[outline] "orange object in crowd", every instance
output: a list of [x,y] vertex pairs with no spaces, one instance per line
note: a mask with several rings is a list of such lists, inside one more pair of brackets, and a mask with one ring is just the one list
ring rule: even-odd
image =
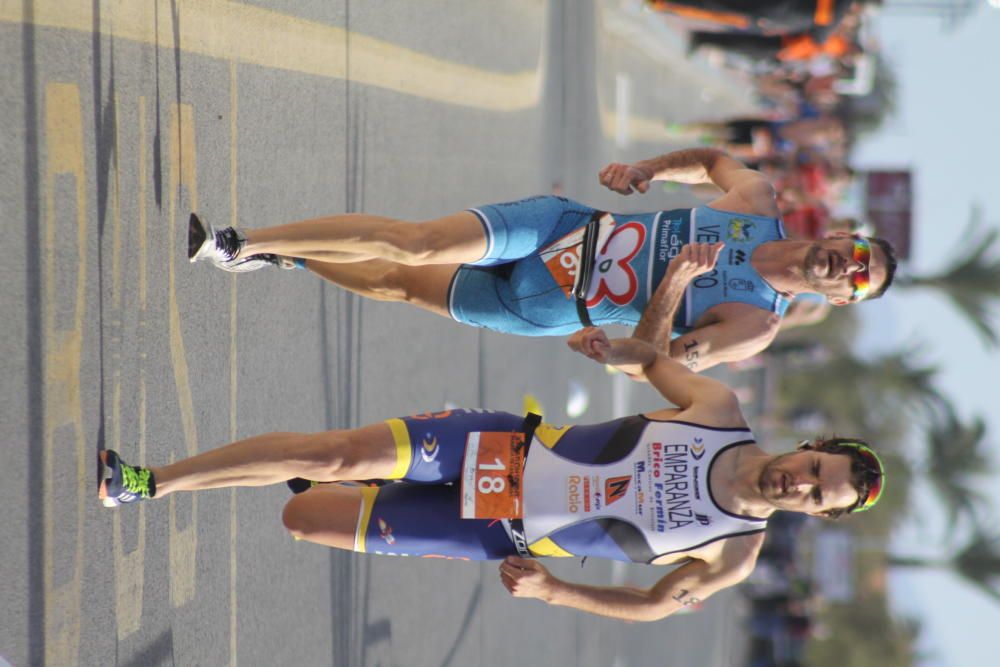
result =
[[738,14],[694,8],[665,1],[654,0],[650,4],[655,10],[666,11],[690,19],[707,21],[746,30],[750,25],[749,19]]
[[782,39],[784,45],[777,55],[778,59],[784,61],[796,61],[809,60],[820,55],[828,55],[834,57],[839,57],[849,52],[850,44],[847,39],[835,34],[820,45],[807,35],[796,35]]
[[834,7],[834,0],[817,0],[816,10],[814,14],[814,22],[818,25],[828,25],[833,21],[834,15],[833,11]]

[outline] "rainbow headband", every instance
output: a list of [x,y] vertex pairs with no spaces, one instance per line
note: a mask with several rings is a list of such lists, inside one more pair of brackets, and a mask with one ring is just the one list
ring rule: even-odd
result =
[[859,500],[850,512],[862,512],[871,509],[879,500],[884,490],[885,471],[883,463],[873,449],[861,443],[849,442],[843,442],[838,444],[853,447],[867,463],[872,480],[869,486],[867,497],[863,500]]

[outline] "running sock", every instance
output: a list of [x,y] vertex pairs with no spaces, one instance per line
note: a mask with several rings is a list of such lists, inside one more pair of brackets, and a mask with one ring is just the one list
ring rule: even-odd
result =
[[148,485],[149,497],[153,499],[156,495],[156,484],[155,477],[151,469],[145,468],[143,469],[149,471]]

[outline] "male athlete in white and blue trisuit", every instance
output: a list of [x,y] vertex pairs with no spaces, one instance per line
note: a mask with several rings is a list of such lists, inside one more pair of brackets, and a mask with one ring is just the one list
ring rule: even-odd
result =
[[[883,469],[876,455],[860,440],[816,440],[778,457],[762,451],[748,427],[733,392],[714,379],[697,375],[636,338],[608,341],[600,329],[588,328],[575,334],[569,344],[597,362],[639,366],[652,386],[677,407],[584,427],[534,424],[518,415],[488,411],[449,410],[396,419],[351,430],[311,434],[275,433],[253,437],[166,466],[132,467],[111,450],[102,451],[99,496],[107,506],[165,497],[174,492],[274,484],[296,477],[318,482],[286,503],[282,522],[294,537],[332,547],[370,553],[477,560],[501,558],[500,579],[512,594],[626,620],[660,619],[748,576],[763,544],[766,519],[778,509],[831,517],[870,508],[882,493]],[[514,476],[522,493],[521,517],[461,518],[469,490],[459,483],[484,435],[526,433],[530,445]],[[586,586],[554,578],[537,557],[590,556],[653,564],[680,564],[651,588]],[[344,483],[369,477],[401,480],[376,488]],[[486,486],[472,485],[486,496],[506,484],[486,477]]]
[[[601,183],[618,193],[645,192],[653,179],[716,184],[724,194],[707,206],[641,214],[603,214],[567,198],[547,196],[479,207],[420,224],[362,214],[341,215],[258,229],[213,229],[192,214],[188,248],[191,260],[207,259],[226,270],[245,271],[271,264],[303,267],[343,287],[372,298],[408,302],[463,323],[521,335],[566,335],[587,325],[621,323],[636,326],[635,335],[697,371],[721,362],[748,358],[768,345],[776,334],[789,298],[801,293],[820,293],[835,305],[879,296],[890,284],[896,263],[886,242],[840,235],[818,242],[784,240],[773,188],[762,174],[711,148],[682,150],[632,165],[610,164],[600,172]],[[723,244],[716,269],[681,290],[664,278],[671,260],[687,243]],[[664,321],[667,310],[678,312],[674,322]]]

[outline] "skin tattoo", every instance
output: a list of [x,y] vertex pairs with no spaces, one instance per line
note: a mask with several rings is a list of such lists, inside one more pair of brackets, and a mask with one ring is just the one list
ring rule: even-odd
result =
[[689,369],[693,370],[698,366],[699,351],[697,350],[698,342],[697,340],[692,340],[689,342],[684,344],[685,356],[686,363],[685,364]]
[[671,598],[685,606],[697,604],[701,601],[693,596],[689,596],[689,591],[686,589],[682,589]]

